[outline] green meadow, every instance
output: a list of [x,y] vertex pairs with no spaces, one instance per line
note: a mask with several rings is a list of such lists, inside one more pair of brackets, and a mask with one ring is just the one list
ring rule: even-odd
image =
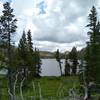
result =
[[[23,84],[22,90],[24,99],[27,100],[31,100],[31,98],[36,98],[36,100],[40,100],[40,98],[42,98],[46,100],[56,99],[57,100],[60,98],[64,98],[64,97],[68,96],[69,92],[68,94],[69,89],[73,88],[71,87],[78,88],[79,86],[79,84],[78,77],[74,76],[69,76],[71,77],[44,77],[36,79],[33,79],[35,80],[28,82],[30,81],[25,80]],[[7,82],[5,77],[0,77],[0,88],[1,86],[0,92],[0,96],[2,99],[3,100],[7,100],[8,96]],[[20,87],[19,82],[16,86],[16,96],[18,100],[21,96],[20,95]]]

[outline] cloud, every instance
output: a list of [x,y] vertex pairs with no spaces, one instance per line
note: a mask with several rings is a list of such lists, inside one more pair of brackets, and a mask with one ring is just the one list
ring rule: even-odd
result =
[[[53,51],[58,48],[59,48],[62,50],[60,51],[69,50],[75,45],[79,49],[83,48],[85,46],[85,42],[88,40],[87,31],[85,27],[88,22],[87,19],[87,17],[92,6],[92,5],[96,5],[99,6],[100,2],[97,0],[86,0],[88,1],[82,0],[12,0],[12,4],[11,4],[14,9],[14,12],[17,18],[18,18],[18,21],[17,26],[18,24],[17,34],[15,38],[15,40],[17,43],[22,34],[23,29],[27,30],[26,31],[31,28],[33,41],[35,41],[36,46],[37,46],[42,50],[46,50]],[[0,4],[1,6],[1,2]]]
[[49,51],[54,52],[58,49],[61,51],[59,52],[64,52],[72,49],[73,46],[76,46],[77,48],[77,50],[81,50],[82,47],[83,49],[86,45],[85,42],[81,41],[78,41],[70,43],[60,43],[45,41],[40,42],[42,41],[33,41],[33,42],[35,46],[36,47],[43,51]]
[[[82,0],[72,0],[68,1],[62,0],[46,0],[47,2],[47,9],[46,12],[48,13],[42,16],[37,17],[33,17],[33,23],[38,29],[38,30],[34,32],[34,37],[32,38],[38,41],[45,41],[54,42],[51,44],[54,45],[53,43],[59,43],[59,45],[63,43],[63,44],[67,43],[71,44],[69,43],[75,44],[77,42],[81,44],[83,43],[85,47],[85,42],[86,42],[88,38],[87,33],[87,29],[85,27],[88,22],[87,21],[87,17],[90,10],[93,5],[97,3],[95,2],[97,1],[87,0],[87,2]],[[80,49],[81,47],[82,49],[83,45],[80,46],[76,44]],[[71,46],[72,48],[72,45]]]
[[[42,16],[37,17],[33,17],[33,23],[37,28],[38,26],[38,30],[34,33],[34,35],[33,39],[40,40],[38,41],[42,41],[46,40],[44,41],[59,42],[57,43],[62,42],[63,43],[67,42],[68,43],[81,40],[82,39],[83,41],[87,39],[86,34],[87,33],[83,34],[85,27],[86,22],[85,18],[87,13],[85,13],[85,17],[84,18],[83,13],[81,15],[81,11],[82,12],[80,8],[81,7],[77,8],[77,1],[76,3],[74,2],[69,1],[68,4],[67,2],[62,1],[64,2],[59,1],[59,2],[56,0],[53,1],[51,0],[49,4],[49,2],[48,0],[47,14],[46,14]],[[65,6],[66,2],[68,5],[69,2],[69,6]],[[74,12],[69,12],[71,11],[73,11],[71,10],[75,9]],[[60,8],[59,9],[59,10],[56,9]],[[52,5],[55,4],[57,5]],[[71,9],[70,11],[68,10]],[[49,15],[48,13],[49,11]]]
[[2,13],[3,7],[3,3],[1,1],[0,3],[0,16]]

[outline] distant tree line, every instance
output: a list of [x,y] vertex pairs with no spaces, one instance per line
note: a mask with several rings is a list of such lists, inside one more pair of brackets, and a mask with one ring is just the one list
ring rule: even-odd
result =
[[65,54],[65,59],[64,57],[65,61],[65,65],[64,74],[62,71],[62,63],[61,59],[62,59],[60,55],[59,49],[58,48],[55,54],[55,57],[57,61],[59,64],[59,65],[61,76],[67,76],[72,75],[76,75],[77,73],[78,59],[78,53],[76,47],[73,47],[71,51],[67,54]]

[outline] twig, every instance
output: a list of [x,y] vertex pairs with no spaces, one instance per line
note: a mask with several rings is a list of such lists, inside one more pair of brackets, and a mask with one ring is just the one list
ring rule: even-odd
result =
[[16,78],[14,84],[14,96],[15,100],[16,100],[16,93],[15,89],[16,91],[16,86],[18,78],[19,72],[16,74]]
[[40,100],[43,100],[41,92],[41,88],[40,83],[38,83],[39,91],[40,96]]
[[24,100],[23,93],[22,94],[22,89],[23,83],[25,79],[25,76],[21,82],[20,87],[20,92],[21,100]]
[[36,100],[36,91],[34,81],[32,81],[33,90],[34,94],[34,100]]

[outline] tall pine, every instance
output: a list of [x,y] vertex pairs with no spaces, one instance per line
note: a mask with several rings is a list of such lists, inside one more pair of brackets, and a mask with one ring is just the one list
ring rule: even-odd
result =
[[33,54],[33,45],[32,40],[31,31],[29,29],[27,33],[27,38],[28,48],[31,54],[32,52]]
[[32,31],[28,30],[27,35],[27,39],[28,53],[28,67],[29,65],[28,69],[30,70],[32,76],[34,76],[35,70],[35,65],[34,67],[35,59],[34,61],[35,58],[33,49],[33,45],[32,40],[31,32]]
[[28,57],[27,59],[28,55],[28,51],[27,42],[25,31],[24,30],[21,38],[19,42],[18,49],[19,56],[21,60],[21,61],[20,65],[23,66],[27,66],[29,64],[27,63]]
[[96,82],[100,82],[100,24],[97,18],[97,15],[96,8],[93,6],[91,10],[91,12],[88,17],[89,19],[89,24],[86,26],[89,27],[90,31],[88,33],[90,39],[88,43],[87,41],[87,48],[85,58],[87,63],[86,70],[86,75],[87,83],[91,82],[92,81]]
[[[7,50],[8,58],[7,56],[8,60],[8,64],[7,62],[8,68],[8,85],[9,87],[8,88],[10,89],[10,93],[13,94],[13,83],[12,70],[13,72],[12,67],[12,57],[11,52],[12,54],[11,49],[11,37],[13,34],[14,33],[15,33],[17,27],[16,24],[17,18],[16,20],[14,13],[13,15],[13,10],[10,6],[10,3],[6,2],[7,3],[3,4],[4,10],[1,12],[3,13],[0,17],[0,30],[1,38],[5,41],[7,42]],[[11,100],[14,98],[10,97]]]

